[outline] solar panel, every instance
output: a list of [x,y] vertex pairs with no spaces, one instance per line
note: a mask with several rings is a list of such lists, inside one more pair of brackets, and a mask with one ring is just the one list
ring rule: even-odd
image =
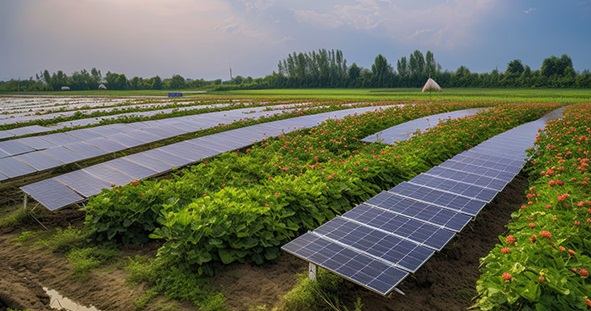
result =
[[417,185],[408,182],[404,182],[399,184],[395,187],[389,190],[389,192],[440,206],[454,210],[474,217],[486,204],[486,202],[476,200],[455,194],[435,189]]
[[395,266],[410,272],[414,272],[427,260],[433,255],[435,251],[403,238],[339,217],[333,219],[314,230],[314,233],[351,247],[354,251],[366,253],[391,263]]
[[15,156],[11,157],[25,163],[32,167],[37,171],[42,171],[58,167],[64,164],[64,163],[45,154],[40,152],[32,152]]
[[152,176],[156,175],[158,172],[133,162],[129,161],[125,158],[121,158],[105,162],[103,164],[120,171],[130,176],[134,179],[138,180]]
[[112,168],[108,166],[104,164],[99,164],[88,167],[83,169],[83,171],[87,172],[105,181],[109,184],[123,185],[131,182],[134,178],[118,170]]
[[111,153],[123,150],[127,148],[127,147],[123,145],[109,139],[101,136],[102,137],[86,141],[87,144],[98,148],[108,153]]
[[158,172],[165,172],[172,169],[173,165],[169,163],[164,162],[152,157],[150,157],[143,152],[124,157],[125,159],[138,164],[146,167]]
[[115,133],[117,134],[110,135],[106,137],[110,140],[125,146],[128,148],[130,148],[138,146],[145,144],[146,143],[142,140],[137,139],[125,134],[121,133]]
[[370,256],[356,252],[338,244],[326,240],[312,233],[306,233],[283,246],[282,249],[300,258],[314,263],[324,268],[336,273],[357,284],[383,295],[390,293],[409,273]]
[[162,139],[167,136],[160,135],[156,135],[142,130],[133,130],[135,131],[126,132],[125,135],[129,136],[144,143],[152,142],[157,141]]
[[509,172],[514,174],[518,174],[521,170],[523,166],[523,162],[520,166],[512,166],[511,164],[488,161],[470,157],[458,155],[448,160],[450,161],[454,161],[465,164],[470,164],[482,167],[491,168],[501,171]]
[[43,139],[51,143],[55,146],[61,146],[73,143],[79,142],[82,140],[81,139],[68,135],[64,133],[53,133],[55,134],[51,134],[42,136]]
[[457,194],[472,198],[486,202],[490,202],[496,195],[497,191],[474,185],[473,185],[458,181],[441,178],[425,174],[420,174],[408,182],[418,185],[426,186],[432,188]]
[[85,159],[97,157],[105,154],[105,151],[97,148],[84,142],[76,142],[78,143],[74,143],[66,145],[64,147],[82,156],[83,159]]
[[498,179],[475,174],[465,172],[446,168],[444,167],[437,166],[424,173],[424,174],[433,176],[437,176],[443,178],[451,180],[459,181],[479,186],[488,188],[494,190],[498,192],[502,191],[508,182]]
[[46,140],[43,139],[43,136],[32,136],[34,137],[19,138],[18,141],[36,150],[41,150],[53,147],[55,147],[55,144]]
[[465,151],[459,154],[470,157],[483,159],[500,163],[505,163],[510,164],[517,167],[522,166],[526,159],[519,157],[507,155],[495,155],[488,153],[483,153],[478,151],[476,147]]
[[499,179],[504,181],[509,182],[514,178],[516,174],[502,171],[496,169],[479,166],[452,161],[446,161],[438,166],[474,174],[478,174],[484,176]]
[[88,129],[77,129],[79,130],[75,130],[69,131],[67,133],[68,135],[73,136],[82,140],[89,140],[98,138],[103,137],[97,133],[92,131]]
[[409,240],[413,241],[418,244],[437,250],[441,250],[454,236],[455,232],[429,223],[395,213],[381,208],[375,207],[365,204],[360,205],[343,214],[342,218],[346,219],[370,226]]
[[46,155],[51,157],[59,161],[66,163],[71,163],[79,161],[83,159],[84,157],[62,146],[51,148],[41,151],[37,151],[39,152]]
[[32,173],[37,171],[34,168],[26,164],[11,157],[5,158],[0,159],[0,172],[7,176],[9,178],[13,178]]
[[56,180],[52,179],[46,179],[33,184],[23,186],[19,188],[32,197],[48,209],[51,210],[55,210],[76,203],[82,202],[85,198],[79,195],[75,192]]
[[179,167],[184,166],[190,163],[191,163],[191,161],[187,159],[180,157],[174,155],[168,152],[166,152],[161,148],[157,148],[159,149],[153,149],[142,153],[148,156],[169,164],[173,167]]
[[88,130],[88,131],[101,136],[105,137],[109,137],[114,135],[121,134],[121,133],[122,132],[115,128],[110,125],[106,125],[102,126],[99,126],[86,129]]
[[453,231],[458,232],[462,230],[466,224],[472,220],[470,216],[438,206],[410,198],[406,198],[389,192],[381,192],[364,203],[369,205],[381,208],[412,218],[433,224],[438,226],[442,226]]
[[82,170],[78,170],[52,178],[62,183],[75,191],[86,198],[96,194],[100,193],[103,188],[110,188],[111,184],[94,176],[87,172]]
[[44,127],[37,125],[31,125],[33,126],[29,126],[11,129],[6,131],[15,137],[31,134],[39,133],[47,131],[48,129]]
[[0,181],[7,180],[8,178],[8,176],[4,175],[1,171],[0,174]]
[[0,141],[0,149],[10,156],[25,153],[34,151],[34,149],[22,143],[17,140],[8,140],[6,141]]

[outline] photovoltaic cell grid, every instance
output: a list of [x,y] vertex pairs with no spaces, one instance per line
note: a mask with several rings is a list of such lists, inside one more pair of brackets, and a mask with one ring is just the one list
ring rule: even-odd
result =
[[[246,117],[253,118],[272,114],[261,107],[209,113],[201,115],[179,117],[169,119],[149,121],[126,124],[113,124],[46,135],[4,141],[0,141],[0,159],[13,157],[19,162],[9,161],[20,167],[29,166],[34,170],[22,169],[12,169],[6,168],[0,164],[0,174],[9,178],[15,178],[92,158],[97,157],[180,135],[204,129],[223,123],[229,123]],[[260,133],[236,133],[248,141],[255,136],[260,140],[264,138],[260,134],[265,131],[262,127]],[[269,133],[272,137],[276,131],[269,129]]]
[[[161,174],[169,171],[176,167],[180,167],[191,164],[227,151],[243,148],[261,140],[306,127],[312,127],[329,118],[341,118],[347,115],[375,110],[375,107],[364,107],[331,112],[310,116],[306,116],[260,124],[184,141],[109,161],[51,178],[56,182],[42,184],[48,187],[55,187],[55,191],[49,191],[42,187],[31,183],[25,192],[40,203],[51,209],[58,209],[79,201],[63,201],[50,197],[60,191],[62,187],[67,187],[85,199],[113,185],[122,185],[137,180]],[[64,161],[82,159],[81,151],[89,153],[94,149],[83,149],[78,146],[74,147],[66,146],[44,150],[41,152],[61,159]],[[31,172],[35,169],[13,158],[0,159],[0,168],[3,161],[15,162],[7,174],[0,170],[0,178],[11,178],[21,173]],[[71,153],[69,148],[81,148],[75,153]]]
[[[432,255],[431,251],[441,250],[482,208],[518,174],[526,160],[525,150],[532,145],[537,129],[544,126],[548,119],[558,117],[562,114],[553,113],[537,121],[526,124],[494,137],[483,143],[406,182],[401,183],[387,192],[383,192],[314,230],[281,247],[287,252],[332,271],[355,283],[386,296],[410,273],[414,272]],[[372,278],[384,280],[383,275],[369,269],[364,278],[357,277],[364,268],[354,264],[350,268],[348,258],[368,255],[385,265],[383,272],[390,275],[387,284],[372,282]],[[341,256],[345,251],[351,251],[346,257]]]

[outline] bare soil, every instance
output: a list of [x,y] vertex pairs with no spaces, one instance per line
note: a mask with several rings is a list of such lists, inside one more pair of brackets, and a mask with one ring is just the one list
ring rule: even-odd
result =
[[[420,311],[425,310],[465,310],[473,304],[472,299],[476,296],[475,283],[479,275],[479,258],[485,256],[498,241],[498,236],[503,234],[511,213],[519,208],[522,203],[527,182],[526,177],[518,176],[481,213],[477,218],[442,251],[429,260],[418,272],[405,280],[398,288],[406,295],[395,293],[386,298],[347,282],[341,288],[348,309],[352,311],[354,302],[359,296],[366,310]],[[49,298],[43,290],[42,286],[57,290],[63,295],[83,305],[92,305],[103,311],[118,310],[134,310],[134,301],[146,290],[143,286],[126,282],[127,273],[123,268],[124,259],[92,272],[86,280],[73,277],[73,268],[62,254],[50,252],[38,245],[11,242],[23,230],[41,230],[40,224],[30,219],[23,227],[15,229],[0,229],[0,311],[10,308],[37,310],[53,310],[48,306]],[[246,265],[231,265],[212,280],[212,286],[221,289],[227,299],[227,307],[233,310],[255,310],[260,306],[265,306],[267,311],[278,305],[280,297],[292,289],[296,282],[296,274],[307,272],[307,263],[285,253],[276,262],[257,267]],[[41,222],[50,227],[82,223],[83,215],[75,210],[66,210],[41,217]],[[167,308],[174,310],[197,310],[187,303],[169,302],[163,297],[159,297],[144,309],[149,311]],[[132,248],[124,250],[125,257],[137,254],[154,254],[156,247],[148,246],[144,248]],[[0,208],[0,214],[4,213],[5,208]]]

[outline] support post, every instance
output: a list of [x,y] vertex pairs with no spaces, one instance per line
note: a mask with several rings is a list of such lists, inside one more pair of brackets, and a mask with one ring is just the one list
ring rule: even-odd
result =
[[24,209],[27,209],[28,198],[28,194],[25,193],[24,195],[23,206]]
[[310,262],[309,265],[309,278],[311,281],[315,281],[317,276],[317,265],[314,265],[316,264]]

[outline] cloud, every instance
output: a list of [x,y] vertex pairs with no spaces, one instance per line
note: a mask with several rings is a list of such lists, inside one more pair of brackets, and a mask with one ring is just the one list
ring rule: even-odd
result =
[[536,8],[532,8],[534,7],[530,8],[529,8],[523,11],[525,14],[530,14],[536,11]]

